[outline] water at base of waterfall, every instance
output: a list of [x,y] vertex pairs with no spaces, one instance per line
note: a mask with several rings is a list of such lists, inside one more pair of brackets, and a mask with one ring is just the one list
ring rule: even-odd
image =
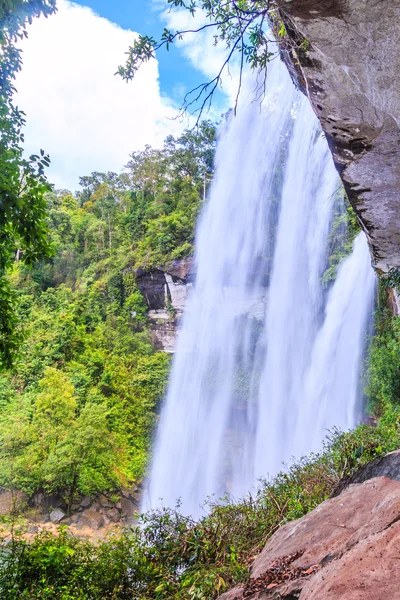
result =
[[[317,450],[330,427],[352,428],[360,414],[360,373],[367,326],[373,309],[375,279],[364,233],[357,237],[352,254],[341,264],[335,281],[327,290],[320,281],[328,262],[330,231],[338,200],[339,181],[327,144],[306,98],[296,91],[280,61],[273,61],[268,73],[266,95],[262,102],[251,102],[244,94],[236,117],[231,117],[220,137],[216,159],[216,170],[209,199],[198,227],[196,240],[195,285],[187,304],[174,359],[168,392],[161,414],[152,461],[150,481],[143,502],[143,510],[157,505],[174,506],[179,497],[183,513],[198,515],[207,496],[219,497],[228,492],[237,498],[253,488],[258,478],[275,474],[286,460]],[[249,84],[249,95],[255,89]]]

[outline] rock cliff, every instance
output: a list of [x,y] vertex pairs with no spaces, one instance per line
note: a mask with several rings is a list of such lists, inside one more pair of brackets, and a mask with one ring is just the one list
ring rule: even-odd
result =
[[400,25],[400,0],[280,0],[280,18],[284,22],[287,34],[280,43],[284,59],[295,81],[308,96],[327,138],[337,167],[351,202],[368,237],[376,268],[385,273],[392,267],[400,268]]
[[335,600],[354,600],[364,598],[369,600],[400,599],[400,560],[400,454],[399,450],[365,466],[350,480],[344,483],[333,497],[302,518],[284,525],[270,538],[252,566],[248,584],[239,586],[221,596],[221,600]]
[[173,353],[175,349],[177,331],[183,312],[188,292],[192,284],[192,257],[177,261],[158,269],[153,269],[148,271],[140,270],[136,273],[137,284],[145,299],[148,307],[148,314],[153,340],[157,348],[166,352]]

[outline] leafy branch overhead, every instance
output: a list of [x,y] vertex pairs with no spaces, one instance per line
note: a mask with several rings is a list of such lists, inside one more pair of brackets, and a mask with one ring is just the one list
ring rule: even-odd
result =
[[213,33],[214,45],[223,45],[227,51],[225,59],[212,80],[202,83],[184,96],[179,115],[187,111],[197,115],[197,125],[199,122],[203,111],[210,106],[215,92],[222,83],[222,77],[234,57],[237,56],[239,61],[239,80],[235,108],[236,109],[241,88],[244,67],[247,63],[252,70],[263,71],[275,53],[270,51],[270,44],[275,42],[268,37],[268,21],[277,17],[277,7],[274,0],[167,0],[171,10],[176,9],[183,9],[188,11],[192,17],[201,14],[206,22],[197,28],[172,31],[165,28],[158,40],[146,35],[139,35],[129,49],[126,64],[118,68],[118,72],[125,81],[132,80],[142,65],[155,57],[155,52],[164,47],[168,50],[175,42],[183,39],[188,34],[198,33],[211,29]]

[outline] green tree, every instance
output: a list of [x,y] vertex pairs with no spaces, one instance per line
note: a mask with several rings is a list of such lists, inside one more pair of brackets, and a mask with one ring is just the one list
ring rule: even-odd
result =
[[0,10],[0,203],[0,365],[10,365],[22,339],[17,328],[16,303],[15,295],[6,273],[16,258],[30,265],[41,257],[50,254],[51,250],[47,237],[45,192],[50,189],[43,172],[49,164],[49,158],[42,149],[39,155],[33,155],[28,159],[24,158],[22,145],[23,139],[24,113],[14,106],[12,99],[15,89],[13,84],[16,74],[21,68],[21,52],[15,45],[18,39],[26,35],[26,25],[34,17],[51,14],[55,9],[55,0],[12,0],[1,3]]
[[119,448],[116,435],[110,432],[108,425],[109,410],[105,404],[93,404],[89,403],[84,406],[79,416],[62,440],[48,457],[44,467],[44,479],[48,490],[61,489],[66,491],[68,508],[69,512],[78,491],[82,494],[91,494],[101,490],[115,490],[125,482],[124,470],[126,459],[123,451]]
[[77,407],[77,403],[74,394],[74,388],[65,374],[53,367],[47,367],[44,372],[44,376],[39,382],[39,392],[36,397],[32,424],[37,435],[38,441],[48,452],[54,448],[63,436],[63,432],[71,425],[75,417]]

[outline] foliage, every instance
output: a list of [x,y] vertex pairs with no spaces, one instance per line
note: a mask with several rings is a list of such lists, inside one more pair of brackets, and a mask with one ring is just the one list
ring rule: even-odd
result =
[[0,10],[0,200],[1,204],[0,217],[0,366],[10,365],[19,347],[21,339],[16,312],[16,299],[8,279],[7,272],[16,256],[27,264],[31,264],[39,258],[51,254],[51,248],[47,238],[45,193],[50,189],[44,174],[45,169],[49,164],[49,158],[42,149],[39,154],[24,158],[22,145],[24,140],[22,130],[25,123],[24,113],[13,105],[14,86],[13,82],[22,64],[21,52],[15,45],[18,40],[26,35],[26,25],[34,17],[51,14],[55,9],[55,0],[43,0],[33,1],[11,0],[1,3]]
[[197,522],[180,514],[178,505],[176,510],[162,509],[140,516],[141,526],[95,545],[70,536],[62,529],[57,537],[46,534],[40,535],[30,544],[17,537],[11,543],[3,542],[0,569],[0,595],[5,600],[20,598],[69,600],[76,599],[110,600],[138,598],[142,600],[167,599],[191,600],[216,598],[228,588],[248,578],[248,568],[255,555],[280,525],[304,515],[330,495],[341,477],[351,474],[359,466],[398,447],[399,441],[398,419],[387,418],[381,420],[377,427],[362,426],[349,433],[332,432],[323,452],[293,464],[273,480],[262,482],[255,496],[250,496],[236,502],[228,498],[218,503],[212,502],[207,506],[209,513]]
[[366,367],[366,377],[367,381],[366,390],[370,412],[380,415],[392,410],[400,411],[400,318],[393,315],[383,302],[383,290],[381,285],[381,303],[377,310],[375,317],[375,331],[369,346]]
[[215,126],[208,121],[203,121],[196,132],[186,131],[177,140],[170,135],[165,141],[163,149],[155,150],[148,146],[142,152],[133,152],[127,165],[130,174],[133,191],[131,204],[127,209],[125,221],[127,236],[133,240],[133,252],[135,256],[135,264],[139,267],[150,267],[163,265],[172,260],[182,258],[193,253],[193,245],[196,220],[202,203],[205,199],[207,186],[212,176],[216,139]]
[[382,278],[381,282],[382,282],[383,287],[388,288],[395,288],[397,291],[400,287],[400,270],[396,268],[391,268],[388,273],[386,277]]
[[335,280],[339,266],[343,259],[352,252],[354,239],[361,229],[355,212],[348,200],[342,187],[336,192],[336,199],[334,209],[333,221],[329,236],[329,264],[322,277],[322,283],[327,285]]
[[51,366],[45,370],[43,379],[39,383],[39,392],[30,402],[26,399],[25,407],[18,406],[8,411],[2,418],[0,428],[0,453],[1,457],[0,480],[7,485],[31,493],[37,490],[49,492],[60,490],[64,491],[69,507],[78,493],[89,494],[101,489],[112,489],[123,483],[123,461],[117,443],[117,436],[110,432],[107,420],[109,410],[105,403],[97,404],[88,401],[79,413],[73,387],[66,375]]
[[146,329],[148,306],[136,283],[137,268],[150,269],[192,252],[195,222],[208,179],[212,175],[215,144],[215,127],[204,121],[196,132],[186,131],[177,139],[169,136],[161,150],[146,149],[132,154],[125,174],[95,172],[80,179],[82,190],[74,196],[69,191],[51,192],[45,196],[47,219],[45,224],[55,255],[28,268],[21,260],[15,263],[9,279],[25,338],[13,368],[0,376],[0,401],[2,412],[0,419],[0,485],[17,488],[31,494],[37,490],[62,493],[70,506],[77,495],[115,489],[129,481],[140,480],[145,472],[150,444],[169,369],[169,356],[155,350]]

